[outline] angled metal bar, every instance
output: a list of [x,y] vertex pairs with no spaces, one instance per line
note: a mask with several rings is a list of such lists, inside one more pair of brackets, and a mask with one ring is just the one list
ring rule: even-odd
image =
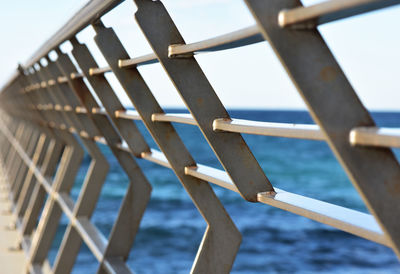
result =
[[[29,169],[28,173],[24,181],[20,196],[16,205],[15,211],[18,217],[22,217],[24,214],[27,208],[29,200],[32,196],[36,183],[36,178],[34,175],[33,170]],[[33,162],[38,166],[43,167],[44,162],[46,153],[49,153],[50,148],[52,144],[51,145],[51,140],[47,134],[42,133],[40,138],[38,144],[35,154],[33,158]]]
[[[29,199],[25,199],[22,207],[26,207],[27,208],[20,213],[21,220],[19,220],[21,233],[21,246],[25,240],[31,235],[35,227],[41,211],[45,198],[46,192],[41,185],[37,182]],[[43,131],[52,138],[51,142],[45,156],[41,171],[46,178],[52,178],[52,176],[56,170],[57,164],[62,155],[64,148],[64,144],[68,142],[65,138],[65,133],[56,130],[52,131],[43,127]],[[33,82],[38,79],[38,75],[24,75],[21,80],[23,86]],[[41,95],[28,93],[27,95],[29,100],[35,103],[39,103],[47,99]],[[47,117],[46,113],[43,113],[36,110],[38,116],[42,117],[43,121],[46,121]],[[21,70],[20,73],[23,75]]]
[[[49,196],[44,207],[42,215],[39,221],[38,228],[35,232],[32,239],[31,248],[29,251],[28,265],[42,265],[46,258],[57,229],[59,220],[63,211],[56,203],[52,196]],[[83,150],[73,136],[66,132],[62,132],[64,138],[68,146],[64,150],[59,169],[54,180],[52,191],[68,194],[73,185],[84,155]],[[43,72],[41,76],[43,81],[47,81],[54,72],[54,65]],[[55,101],[54,103],[62,104],[61,99],[54,97],[53,100],[61,100],[59,101]],[[55,95],[51,93],[52,89],[49,87],[47,95]],[[64,118],[60,117],[60,120],[67,124]]]
[[[70,90],[67,83],[60,83],[62,84],[47,87],[48,93],[52,99],[55,105],[59,105],[61,111],[56,111],[62,118],[62,122],[71,128],[77,129],[77,134],[92,137],[99,135],[97,128],[88,120],[88,117],[84,116],[78,117],[78,114],[72,111],[64,111],[69,109],[72,110],[79,106],[79,101]],[[60,70],[55,63],[48,59],[48,66],[43,69],[46,79],[55,78],[62,74]]]
[[[136,157],[141,157],[142,152],[149,152],[150,149],[136,125],[130,121],[120,119],[116,119],[115,115],[115,111],[122,111],[126,108],[122,105],[104,76],[97,76],[94,81],[92,77],[87,78],[94,89],[98,97],[107,98],[107,100],[103,100],[102,103],[106,110],[110,118],[118,130],[121,135],[126,141],[131,150]],[[82,80],[75,79],[72,83],[77,83],[76,90],[77,93],[81,92],[83,96],[89,96],[90,92],[86,89],[82,89],[83,84]],[[88,110],[98,109],[99,107],[93,99],[87,102],[89,108]],[[76,58],[79,65],[80,58]],[[92,67],[96,64],[92,64],[91,63]],[[86,65],[85,69],[88,67]]]
[[[10,179],[12,168],[16,166],[14,164],[18,156],[15,150],[11,148],[7,156],[7,158],[5,162],[5,166],[6,176]],[[17,140],[21,140],[26,125],[24,122],[20,121],[17,120],[16,122],[18,123],[18,127],[14,135]],[[9,180],[9,185],[11,189],[12,183],[13,182]]]
[[[21,216],[26,209],[26,202],[32,194],[35,183],[35,177],[33,171],[27,167],[27,173],[22,183],[20,195],[17,199],[15,207],[15,212],[17,216]],[[41,133],[32,159],[36,166],[42,166],[42,164],[44,159],[45,153],[50,144],[50,140],[45,133]]]
[[[29,254],[29,260],[28,264],[36,264],[41,265],[45,260],[58,226],[58,222],[61,216],[62,211],[60,207],[56,205],[54,201],[50,196],[46,203],[35,234],[33,235],[31,247]],[[54,192],[63,192],[68,193],[73,184],[83,158],[83,151],[79,148],[77,143],[75,147],[69,146],[65,148],[60,164],[62,168],[58,171],[52,188]]]
[[[75,206],[73,214],[75,218],[83,217],[90,219],[97,202],[109,168],[107,161],[93,139],[88,139],[82,138],[81,141],[92,158],[88,173],[82,188],[77,202]],[[69,273],[72,268],[74,262],[79,250],[82,241],[81,237],[77,237],[77,232],[71,223],[70,223],[65,234],[53,268],[55,273]],[[68,67],[71,63],[66,63],[67,59],[66,55],[60,54],[56,62],[59,72],[69,76]],[[63,90],[67,92],[75,97],[75,101],[79,104],[79,100],[69,87]],[[75,102],[71,102],[67,98],[67,102],[74,108],[78,106]],[[83,130],[82,125],[73,123],[75,127],[82,131]],[[92,127],[97,129],[89,118],[87,120],[88,124]],[[82,118],[84,116],[77,117],[77,119]],[[74,115],[74,113],[69,113],[70,115]]]
[[[48,248],[51,243],[53,234],[57,228],[59,216],[61,218],[61,209],[56,206],[53,200],[49,197],[43,210],[43,213],[36,231],[32,240],[32,249],[30,253],[30,263],[42,263],[47,255]],[[83,158],[83,151],[79,148],[78,144],[73,145],[69,144],[64,150],[59,169],[57,172],[55,180],[52,188],[54,192],[67,192],[72,187],[81,162]]]
[[[277,16],[281,10],[295,8],[301,6],[300,0],[272,0],[267,2],[260,0],[245,0],[262,31],[265,38],[269,42],[306,103],[312,116],[326,136],[331,148],[343,166],[354,185],[360,193],[368,208],[378,221],[389,240],[396,254],[400,257],[400,223],[396,220],[400,220],[400,166],[391,150],[383,148],[371,147],[352,147],[349,141],[349,133],[353,128],[363,126],[376,126],[369,113],[364,107],[320,34],[318,30],[298,31],[283,29],[278,25]],[[303,69],[306,64],[307,70]]]
[[[23,186],[24,179],[26,178],[28,172],[28,168],[25,164],[24,166],[21,159],[21,168],[19,169],[16,177],[14,186],[12,190],[13,194],[14,202],[16,204],[19,198],[21,190]],[[34,157],[35,150],[37,146],[40,137],[40,133],[37,129],[34,129],[30,137],[29,143],[26,150],[27,154],[32,158]]]
[[[4,174],[3,176],[7,177],[7,164],[11,163],[10,162],[11,155],[13,152],[13,151],[12,147],[8,146],[5,148],[4,157]],[[14,123],[10,123],[10,130],[13,135],[13,136],[17,136],[17,133],[19,129],[22,124],[18,122]]]
[[[92,150],[90,153],[94,160],[92,162],[89,168],[88,175],[85,180],[73,213],[75,217],[83,217],[90,218],[94,210],[99,197],[104,182],[109,169],[109,165],[97,146],[90,140],[91,145],[89,147],[87,140],[84,146],[88,149]],[[55,261],[53,269],[54,273],[70,273],[72,267],[78,254],[82,239],[75,234],[79,234],[74,227],[72,223],[69,223],[67,230],[64,235],[60,248]]]
[[[17,153],[16,156],[9,171],[10,189],[10,196],[13,201],[15,197],[14,192],[16,184],[16,180],[18,175],[18,171],[23,168],[22,162],[21,159]],[[30,149],[29,148],[31,133],[33,132],[33,128],[30,125],[30,124],[25,121],[22,122],[26,125],[25,126],[22,135],[19,141],[22,147],[26,150]]]
[[[105,28],[97,22],[94,26],[96,33],[95,40],[100,50],[138,112],[147,128],[158,145],[165,154],[175,173],[191,197],[194,203],[208,224],[203,240],[192,268],[192,273],[228,273],[232,266],[241,242],[241,236],[231,219],[207,182],[184,176],[184,167],[197,165],[173,127],[170,123],[153,123],[151,114],[163,112],[153,95],[136,68],[126,69],[119,68],[118,59],[129,57],[113,30]],[[122,238],[123,226],[118,230],[114,230],[105,255],[112,257],[125,257],[129,254],[130,246],[125,244]],[[86,60],[90,58],[86,47],[75,43],[73,52],[78,60]],[[94,82],[102,76],[90,77]],[[100,97],[105,107],[106,97]],[[93,58],[85,63],[94,62]],[[219,254],[218,258],[214,254]]]
[[[18,154],[16,154],[16,156],[11,167],[9,176],[10,184],[10,194],[12,201],[15,201],[15,191],[17,182],[17,178],[19,174],[19,171],[24,169],[24,165],[22,160]],[[27,153],[31,153],[32,152],[29,148],[30,143],[31,135],[33,132],[33,128],[26,122],[24,122],[26,126],[25,125],[24,130],[20,139],[21,140],[18,140],[20,144]]]
[[[132,243],[139,228],[139,225],[150,198],[151,186],[138,166],[129,153],[116,149],[116,146],[121,143],[121,139],[114,129],[107,117],[102,115],[92,115],[90,110],[100,108],[87,87],[81,78],[75,78],[68,81],[71,90],[80,101],[91,119],[105,137],[105,139],[115,146],[114,149],[111,145],[111,149],[124,170],[127,174],[130,181],[128,188],[121,206],[120,212],[113,227],[113,231],[117,231],[122,228],[126,233],[123,234],[125,243]],[[135,126],[131,123],[124,126],[130,126],[133,130],[126,129],[122,132],[129,132],[134,134],[128,136],[133,139],[131,143],[133,149],[137,149],[137,154],[141,150],[147,151],[148,147],[142,136]],[[70,75],[76,72],[76,68],[66,54],[60,54],[58,60],[59,67],[65,75]],[[64,273],[64,270],[72,268],[71,260],[67,261],[62,259],[63,254],[61,252],[59,263],[55,264],[54,272],[59,273]],[[72,247],[71,240],[69,243],[65,242],[66,246],[64,256],[71,256],[66,252],[77,247]],[[77,214],[84,214],[88,209],[84,207],[77,209]],[[102,262],[108,262],[108,258],[103,253]],[[110,238],[111,240],[115,232],[112,232]],[[112,90],[110,94],[114,94]]]
[[[28,166],[34,170],[35,175],[40,182],[44,184],[47,190],[49,195],[52,199],[56,199],[59,203],[62,206],[66,204],[71,205],[73,202],[67,197],[68,195],[62,193],[52,192],[50,184],[43,176],[39,170],[34,164],[19,143],[9,132],[6,128],[2,125],[0,129],[7,137],[9,141],[10,145],[12,145],[24,162],[24,164]],[[27,267],[27,271],[35,273],[42,273],[40,264],[30,264],[28,263]],[[26,244],[26,250],[30,250],[29,245],[30,247],[30,240],[24,241]],[[66,209],[66,211],[71,211],[68,209]],[[48,262],[45,263],[48,265]],[[72,206],[71,209],[72,211]]]
[[[24,202],[26,209],[20,211],[24,213],[21,222],[21,231],[22,237],[27,237],[31,235],[36,225],[36,223],[39,217],[42,206],[44,203],[46,194],[45,190],[36,179],[36,183],[30,198]],[[64,145],[63,143],[56,139],[53,139],[50,144],[48,149],[46,153],[46,157],[41,168],[41,172],[45,178],[52,178],[56,170],[57,164],[62,156]]]
[[[158,1],[135,0],[138,10],[135,15],[136,20],[165,70],[189,109],[204,135],[224,168],[228,173],[244,198],[249,201],[253,202],[257,202],[257,193],[264,192],[273,191],[273,187],[269,181],[240,134],[236,133],[226,133],[214,132],[212,128],[213,121],[217,118],[230,118],[225,108],[219,99],[194,57],[180,58],[169,59],[167,50],[168,46],[174,44],[185,44],[183,39],[162,3]],[[131,90],[133,90],[141,87],[132,85]],[[121,56],[120,59],[125,59],[126,57]]]
[[[79,208],[86,206],[89,209],[93,210],[98,198],[103,183],[108,170],[108,165],[104,157],[92,139],[90,140],[82,138],[81,142],[89,153],[92,158],[92,161],[90,165],[89,170],[85,179],[83,190],[83,195],[87,189],[97,192],[91,192],[90,200],[85,194],[84,206],[80,204],[82,200],[79,200]],[[69,234],[67,234],[61,246],[61,250],[64,250],[66,242],[71,245],[79,246],[75,254],[69,254],[73,262],[81,243],[80,238],[77,243],[74,238]],[[66,104],[75,107],[76,102],[71,102],[59,92],[56,103]],[[79,119],[76,117],[72,117],[76,119],[68,119],[68,123],[76,128],[82,133],[83,128],[82,124],[79,124]],[[49,68],[49,73],[53,76],[59,73],[59,72],[54,65]],[[48,229],[54,234],[52,235],[48,233],[45,238],[53,239],[55,231],[51,228]],[[59,219],[59,209],[53,208],[54,214]],[[74,113],[69,112],[70,115],[64,114],[67,119],[74,115]],[[42,248],[42,253],[45,253],[43,246]],[[84,129],[87,130],[92,134],[92,130]],[[79,199],[83,199],[81,195]],[[57,264],[60,260],[56,260]],[[36,262],[36,264],[40,264],[40,262]],[[52,66],[52,63],[48,64]],[[67,97],[71,99],[71,96]],[[89,123],[85,123],[86,126]],[[64,191],[68,193],[68,190]],[[48,249],[48,246],[44,247]]]

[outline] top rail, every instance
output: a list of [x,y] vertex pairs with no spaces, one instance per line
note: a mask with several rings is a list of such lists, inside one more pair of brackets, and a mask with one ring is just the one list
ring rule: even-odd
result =
[[[400,165],[390,148],[400,147],[400,128],[377,127],[368,111],[361,102],[316,27],[321,24],[398,4],[400,0],[320,0],[318,4],[303,7],[300,0],[282,0],[276,1],[244,0],[257,24],[231,32],[186,44],[161,0],[134,0],[137,6],[136,21],[152,49],[151,53],[131,58],[111,26],[105,26],[100,18],[125,0],[86,0],[84,5],[21,66],[0,92],[0,168],[6,171],[9,196],[13,206],[9,212],[15,215],[15,228],[21,232],[17,248],[26,248],[28,272],[41,273],[48,255],[62,212],[69,219],[68,226],[50,273],[71,272],[81,243],[85,243],[99,263],[99,272],[130,273],[126,262],[150,199],[152,187],[136,158],[154,163],[173,170],[208,225],[191,272],[202,273],[229,273],[241,242],[241,234],[208,183],[239,193],[246,201],[263,203],[325,224],[392,248],[400,258],[400,224],[394,220],[400,219]],[[238,119],[231,117],[194,56],[199,53],[214,52],[264,42],[270,46],[302,96],[316,124],[298,124]],[[241,134],[247,134],[326,141],[340,161],[370,210],[369,214],[281,190],[273,183],[258,161]],[[110,166],[107,155],[97,144],[106,144],[129,180],[119,212],[107,239],[91,220]],[[186,106],[187,113],[165,113],[137,66],[159,63],[163,67]],[[223,169],[202,165],[195,160],[171,123],[192,125],[201,131]],[[78,33],[91,24],[96,33],[94,41],[109,66],[99,67],[90,49],[77,38]],[[90,164],[76,201],[71,198],[71,191],[82,167],[87,165],[83,160],[85,155],[89,156]],[[104,73],[110,73],[114,75],[135,109],[129,111]],[[140,121],[160,150],[153,149],[138,126],[134,121]],[[63,53],[59,46],[68,41],[72,44],[72,51]],[[42,58],[48,60],[47,64],[41,64]]]
[[24,65],[25,67],[29,67],[33,65],[41,59],[45,55],[54,49],[62,43],[71,38],[77,33],[109,11],[124,1],[125,0],[92,0],[86,4],[66,23],[49,39],[42,45]]

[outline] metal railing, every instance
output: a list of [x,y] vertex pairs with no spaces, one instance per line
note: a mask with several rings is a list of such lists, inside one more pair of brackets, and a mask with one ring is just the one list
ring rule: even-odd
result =
[[[238,193],[247,201],[267,204],[306,217],[392,248],[400,256],[400,167],[390,148],[400,146],[400,129],[377,128],[368,112],[362,104],[316,28],[321,24],[400,3],[393,0],[332,0],[304,8],[298,0],[245,0],[258,25],[191,44],[185,43],[169,14],[160,1],[135,0],[138,10],[134,16],[154,52],[131,59],[111,27],[105,27],[100,18],[123,1],[106,0],[92,0],[38,50],[3,88],[0,95],[0,127],[2,171],[6,172],[14,213],[17,217],[16,227],[21,235],[21,248],[25,249],[29,273],[41,273],[46,265],[46,258],[63,212],[70,221],[51,272],[68,273],[72,268],[83,240],[99,262],[99,272],[118,273],[129,272],[126,261],[151,194],[152,188],[134,158],[141,158],[173,170],[208,225],[192,268],[192,273],[226,273],[230,271],[241,242],[241,235],[208,183],[214,184]],[[273,48],[307,105],[317,125],[308,125],[249,121],[230,117],[193,56],[199,52],[223,50],[265,41]],[[273,187],[242,137],[240,133],[327,141],[372,214],[364,213],[284,191]],[[108,164],[97,143],[108,145],[131,182],[108,240],[90,220],[108,170]],[[136,67],[160,62],[192,114],[165,114]],[[179,123],[197,126],[201,131],[225,170],[216,169],[195,162],[171,123]],[[95,42],[108,63],[107,67],[99,68],[87,47],[76,39],[76,34],[91,24],[96,33]],[[75,203],[69,196],[85,151],[91,156],[91,163],[78,199]],[[114,73],[134,106],[136,111],[127,110],[116,95],[106,78],[104,73]],[[161,150],[151,149],[132,120],[142,121]],[[70,54],[63,53],[59,47],[64,41],[70,41],[73,47]],[[88,82],[100,101],[99,105],[88,87]],[[53,60],[49,55],[53,50],[58,57]],[[307,71],[301,68],[304,63],[308,64]],[[71,61],[71,54],[78,66]]]

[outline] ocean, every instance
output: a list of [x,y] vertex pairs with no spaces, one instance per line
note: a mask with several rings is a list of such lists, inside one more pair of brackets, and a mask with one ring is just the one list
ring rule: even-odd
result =
[[[262,204],[248,203],[235,193],[213,185],[215,191],[243,236],[242,243],[231,273],[400,273],[400,263],[391,249],[294,214]],[[129,258],[128,263],[135,273],[189,273],[205,229],[206,224],[180,183],[171,170],[143,160],[137,160],[153,187],[151,200],[146,211]],[[325,142],[250,135],[243,135],[256,158],[274,186],[284,190],[365,212],[368,212],[359,195],[351,184],[344,171]],[[109,161],[111,167],[92,221],[108,237],[128,184],[127,178],[109,149],[103,145],[99,145]],[[195,126],[175,124],[176,129],[197,163],[222,168],[200,131]],[[236,118],[273,122],[304,123],[313,123],[308,113],[301,111],[229,110],[231,117]],[[72,273],[96,273],[98,263],[87,247],[83,244]],[[400,113],[376,112],[372,115],[379,126],[400,127]],[[67,218],[63,216],[49,255],[50,263],[54,260],[68,222]],[[86,155],[71,195],[76,200],[91,158]],[[140,121],[139,126],[152,148],[158,148]],[[170,109],[166,112],[181,112],[183,111]],[[396,157],[400,155],[395,149]]]

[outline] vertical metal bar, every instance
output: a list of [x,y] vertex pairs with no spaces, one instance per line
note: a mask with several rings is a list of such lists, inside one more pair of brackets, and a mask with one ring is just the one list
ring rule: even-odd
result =
[[[138,24],[159,60],[198,124],[200,129],[223,166],[239,190],[240,194],[247,200],[253,202],[257,202],[257,194],[261,192],[270,192],[274,191],[272,186],[242,137],[239,133],[218,132],[214,132],[212,125],[215,118],[221,118],[230,119],[229,115],[203,72],[194,57],[180,58],[168,58],[168,46],[174,44],[184,44],[184,41],[161,1],[134,0],[139,9],[135,15]],[[132,84],[133,89],[141,87]]]
[[317,29],[303,30],[283,29],[278,24],[278,13],[282,10],[302,6],[299,0],[271,0],[267,2],[260,0],[245,0],[248,6],[256,20],[265,38],[269,42],[309,108],[312,116],[326,135],[330,146],[349,176],[354,185],[360,193],[369,209],[377,219],[385,233],[392,243],[397,256],[400,257],[400,204],[400,166],[390,149],[373,147],[352,147],[349,142],[349,132],[355,127],[364,126],[374,126],[375,124],[369,113],[361,103],[354,90]]

